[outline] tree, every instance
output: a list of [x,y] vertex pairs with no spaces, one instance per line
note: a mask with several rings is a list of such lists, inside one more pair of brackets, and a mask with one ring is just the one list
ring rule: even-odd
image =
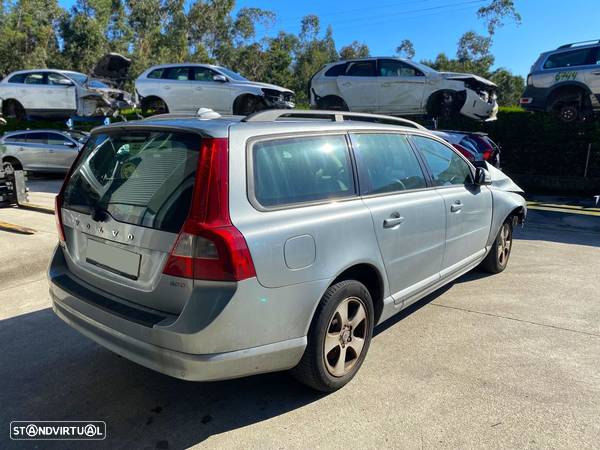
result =
[[350,45],[345,46],[340,49],[339,55],[340,59],[345,60],[358,58],[362,58],[370,56],[370,51],[367,45],[363,43],[357,41],[353,41]]
[[408,39],[404,39],[396,49],[396,54],[401,57],[403,57],[410,60],[415,56],[415,49],[413,43]]
[[514,75],[509,71],[503,68],[499,68],[490,75],[489,79],[498,86],[498,103],[502,106],[516,106],[519,104],[519,100],[525,87],[525,80],[520,76]]
[[484,20],[487,26],[487,29],[490,36],[494,35],[497,28],[503,26],[505,18],[512,18],[517,24],[521,24],[521,15],[516,10],[513,0],[492,0],[488,5],[480,8],[477,13],[478,17]]
[[8,5],[3,15],[0,32],[0,73],[5,75],[11,71],[22,69],[46,67],[48,62],[56,60],[59,54],[58,38],[59,34],[59,22],[65,11],[58,5],[57,0],[19,0]]

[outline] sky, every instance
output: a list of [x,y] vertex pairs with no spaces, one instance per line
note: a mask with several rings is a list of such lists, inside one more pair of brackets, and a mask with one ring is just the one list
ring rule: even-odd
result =
[[[301,18],[308,14],[315,14],[320,17],[323,31],[331,23],[338,49],[356,40],[368,45],[373,56],[393,55],[394,50],[403,39],[410,39],[414,44],[416,52],[414,60],[433,59],[440,51],[454,57],[458,40],[464,32],[472,30],[485,34],[485,25],[476,16],[476,10],[490,0],[345,0],[336,2],[321,0],[237,0],[236,9],[243,7],[257,7],[270,10],[277,14],[276,23],[268,29],[260,28],[257,38],[276,34],[280,30],[298,33]],[[496,58],[495,68],[504,67],[519,75],[525,76],[541,52],[553,49],[562,44],[600,38],[600,0],[515,0],[516,7],[522,16],[522,25],[508,23],[496,32],[492,52]],[[62,6],[69,7],[75,0],[60,0]]]

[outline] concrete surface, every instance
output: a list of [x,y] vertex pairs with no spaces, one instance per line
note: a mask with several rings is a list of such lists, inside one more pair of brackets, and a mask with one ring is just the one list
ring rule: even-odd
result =
[[[56,318],[49,307],[44,269],[55,240],[54,217],[29,211],[0,210],[0,220],[19,222],[40,231],[32,237],[0,232],[0,448],[121,448],[176,449],[197,446],[208,448],[511,448],[598,448],[600,440],[600,235],[597,231],[600,218],[533,210],[525,230],[518,230],[509,267],[504,273],[492,277],[475,270],[378,327],[367,358],[356,379],[340,391],[330,395],[317,394],[291,380],[284,372],[231,381],[205,384],[180,381],[155,373],[117,356],[86,339]],[[10,420],[106,420],[109,439],[95,443],[10,442],[7,437]]]

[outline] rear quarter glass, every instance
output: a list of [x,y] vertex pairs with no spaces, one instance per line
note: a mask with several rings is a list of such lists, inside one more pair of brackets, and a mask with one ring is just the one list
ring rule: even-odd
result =
[[114,219],[121,222],[178,234],[188,214],[196,175],[201,137],[197,134],[163,130],[129,130],[107,131],[91,136],[82,150],[82,154],[65,188],[63,204],[64,208],[87,214],[107,213]]

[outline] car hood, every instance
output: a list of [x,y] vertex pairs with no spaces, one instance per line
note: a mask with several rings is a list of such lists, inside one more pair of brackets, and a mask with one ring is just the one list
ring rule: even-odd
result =
[[486,168],[491,178],[492,186],[497,189],[509,192],[520,193],[524,193],[523,189],[518,186],[514,181],[503,172],[492,165],[486,162]]
[[98,60],[91,73],[91,78],[97,78],[103,80],[109,81],[118,86],[122,84],[126,79],[130,67],[133,61],[117,53],[108,53]]
[[466,82],[471,82],[479,85],[482,87],[492,88],[496,89],[498,85],[484,78],[477,75],[471,74],[451,72],[440,72],[440,74],[444,79],[461,81]]
[[236,79],[235,83],[239,85],[244,85],[261,88],[271,89],[283,92],[289,93],[293,93],[293,91],[289,89],[284,88],[280,86],[275,85],[266,83],[252,81],[246,80],[248,81],[237,81]]

